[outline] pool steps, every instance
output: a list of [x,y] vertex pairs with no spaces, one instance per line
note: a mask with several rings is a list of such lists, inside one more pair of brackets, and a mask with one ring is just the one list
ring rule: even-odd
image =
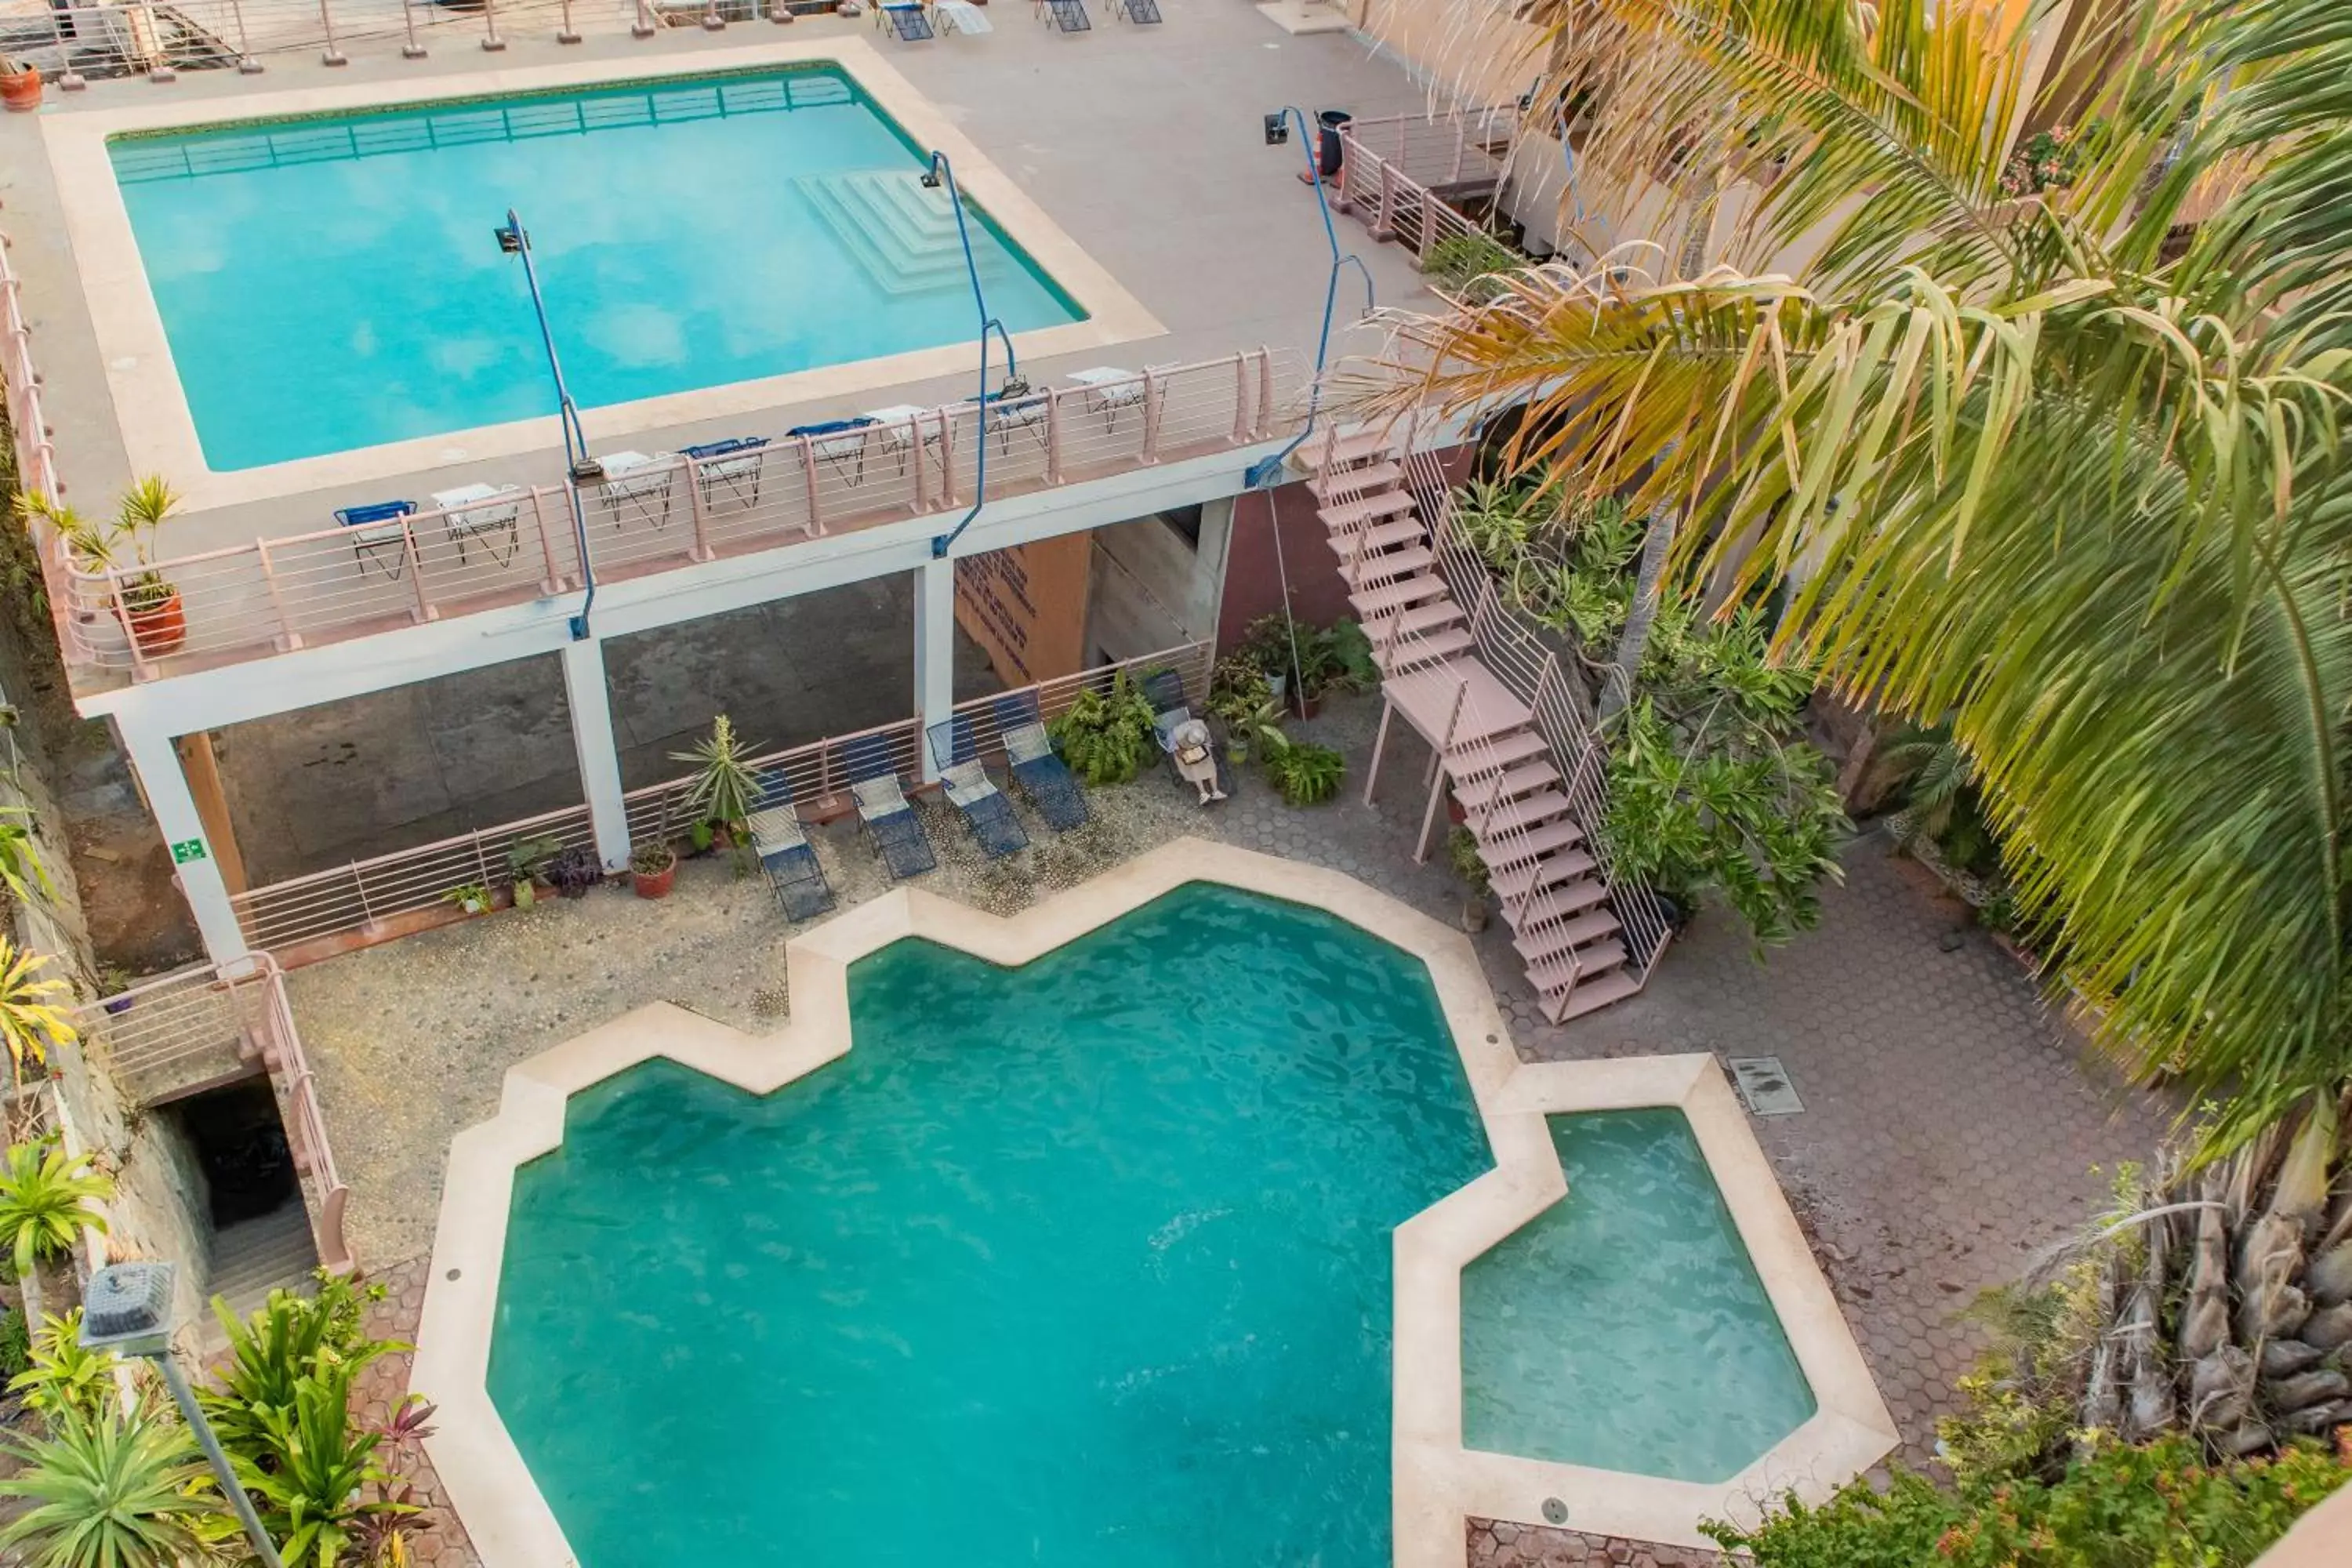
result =
[[[870,278],[887,293],[901,295],[969,286],[955,216],[944,193],[923,188],[919,174],[909,171],[865,171],[798,176],[793,183]],[[1003,272],[1005,258],[991,247],[974,251],[983,276]]]
[[1305,450],[1313,494],[1353,605],[1374,647],[1390,713],[1402,713],[1441,752],[1447,782],[1473,832],[1529,981],[1554,1023],[1590,1013],[1640,991],[1612,894],[1586,834],[1592,826],[1566,783],[1580,758],[1555,756],[1528,708],[1481,661],[1475,616],[1455,598],[1408,479],[1404,456],[1386,434],[1325,435]]

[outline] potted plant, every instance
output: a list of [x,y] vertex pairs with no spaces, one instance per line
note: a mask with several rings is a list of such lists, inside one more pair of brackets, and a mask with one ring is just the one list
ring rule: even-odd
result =
[[457,907],[464,915],[472,916],[488,912],[493,906],[494,895],[486,884],[477,882],[458,885],[448,889],[442,895],[442,901]]
[[534,908],[539,895],[552,889],[545,880],[548,868],[562,847],[558,841],[544,837],[530,837],[517,840],[509,847],[508,864],[514,907],[520,910]]
[[667,897],[672,889],[677,863],[677,854],[666,841],[637,847],[631,859],[632,884],[638,898],[657,900]]
[[106,964],[100,966],[97,975],[97,985],[104,1011],[110,1016],[119,1016],[132,1008],[134,999],[125,994],[133,983],[133,976],[119,966]]
[[1267,731],[1278,731],[1282,710],[1270,678],[1252,661],[1234,654],[1220,660],[1213,672],[1207,711],[1223,730],[1229,759],[1236,768],[1246,763],[1255,745],[1262,744]]
[[1475,835],[1466,826],[1457,826],[1449,832],[1447,846],[1450,866],[1465,885],[1460,923],[1465,931],[1474,935],[1485,930],[1490,921],[1491,877],[1480,853]]
[[594,846],[582,845],[568,847],[556,854],[547,866],[545,876],[560,897],[575,900],[584,897],[588,889],[601,882],[605,873]]
[[[706,825],[713,834],[725,834],[736,847],[738,870],[743,869],[741,847],[749,837],[746,824],[761,789],[750,763],[751,747],[738,737],[727,714],[714,715],[711,734],[687,751],[671,753],[672,760],[697,764],[698,769],[682,800],[698,823]],[[699,848],[703,842],[698,835],[695,841]]]
[[133,638],[142,658],[154,658],[177,650],[185,641],[184,608],[178,588],[152,568],[152,542],[163,523],[178,509],[179,498],[161,477],[150,475],[137,481],[123,496],[118,514],[118,534],[129,541],[141,571],[122,585],[122,605]]
[[0,57],[0,106],[12,112],[28,112],[37,109],[42,101],[43,85],[41,74],[36,67],[12,58]]
[[[100,572],[113,563],[111,531],[90,522],[68,505],[52,503],[36,492],[19,490],[14,504],[19,520],[29,529],[36,518],[47,521],[63,540],[70,563],[81,572]],[[78,595],[69,607],[76,646],[85,648],[102,665],[120,665],[130,646],[128,633],[121,617],[110,601],[99,605],[85,602]]]
[[1323,803],[1337,795],[1345,778],[1345,759],[1340,752],[1307,742],[1294,741],[1278,731],[1267,731],[1263,737],[1265,747],[1261,760],[1265,774],[1289,805],[1299,806]]

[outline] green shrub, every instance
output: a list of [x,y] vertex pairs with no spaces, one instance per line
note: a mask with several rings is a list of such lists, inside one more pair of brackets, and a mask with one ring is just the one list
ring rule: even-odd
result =
[[1072,769],[1090,786],[1129,783],[1157,748],[1153,708],[1124,669],[1119,670],[1107,689],[1089,688],[1081,691],[1070,707],[1048,724],[1049,734]]
[[11,1382],[29,1368],[31,1353],[28,1331],[25,1315],[21,1310],[10,1309],[0,1314],[0,1384]]
[[1338,793],[1345,778],[1345,759],[1340,752],[1309,742],[1294,741],[1277,731],[1269,731],[1261,758],[1267,777],[1288,804],[1297,806],[1314,805],[1328,800]]
[[1898,1469],[1885,1494],[1858,1480],[1814,1509],[1790,1496],[1752,1531],[1716,1521],[1702,1528],[1725,1549],[1750,1553],[1759,1568],[2243,1568],[2284,1533],[2297,1517],[2352,1479],[2352,1471],[2316,1444],[2298,1444],[2272,1459],[2210,1465],[2191,1440],[2175,1436],[2142,1447],[2112,1443],[2078,1460],[2055,1482],[1983,1477],[1947,1492],[1916,1474]]
[[114,1391],[115,1353],[88,1350],[80,1342],[81,1310],[78,1306],[62,1317],[49,1316],[31,1341],[26,1366],[11,1380],[10,1390],[22,1394],[26,1406],[39,1413],[53,1431],[69,1415],[95,1420]]
[[1481,232],[1449,236],[1432,245],[1423,263],[1423,270],[1441,286],[1457,293],[1467,293],[1472,303],[1486,303],[1502,292],[1499,283],[1488,281],[1496,274],[1512,271],[1527,265],[1526,258],[1494,237]]

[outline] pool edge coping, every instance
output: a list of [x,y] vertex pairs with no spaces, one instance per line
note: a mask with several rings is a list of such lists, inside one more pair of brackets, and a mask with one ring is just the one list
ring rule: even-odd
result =
[[[1709,1545],[1695,1526],[1785,1489],[1817,1500],[1896,1447],[1895,1425],[1742,1110],[1710,1055],[1524,1064],[1467,937],[1346,874],[1207,840],[1182,837],[1005,918],[916,889],[898,888],[789,940],[785,952],[792,1016],[780,1029],[760,1037],[667,1003],[646,1005],[520,1062],[506,1073],[498,1114],[458,1133],[450,1146],[410,1386],[440,1412],[425,1451],[486,1568],[575,1568],[579,1562],[489,1396],[487,1383],[514,1172],[560,1145],[570,1095],[657,1057],[762,1095],[838,1058],[850,1048],[848,970],[857,959],[914,936],[1008,967],[1031,962],[1191,883],[1219,884],[1325,910],[1423,962],[1441,1005],[1496,1162],[1495,1167],[1406,1221],[1393,1232],[1392,1560],[1400,1568],[1460,1568],[1468,1516],[1539,1524],[1545,1497],[1569,1502],[1569,1528],[1676,1545]],[[1683,1109],[1817,1401],[1816,1415],[1730,1482],[1712,1487],[1470,1451],[1461,1447],[1460,1270],[1567,1191],[1545,1118],[1554,1112],[1672,1105]]]
[[[110,136],[469,99],[721,75],[772,67],[833,64],[850,77],[906,139],[949,154],[960,186],[1056,289],[1087,313],[1084,320],[1011,334],[1017,353],[1038,360],[1125,346],[1166,335],[1167,328],[866,38],[833,36],[623,60],[593,58],[238,94],[231,97],[93,108],[39,117],[38,124],[113,420],[131,473],[164,473],[191,511],[299,496],[346,485],[405,479],[457,464],[523,456],[562,446],[553,414],[236,469],[215,469],[206,462],[185,388],[106,146]],[[587,409],[599,445],[671,427],[771,412],[961,374],[971,369],[970,342],[961,342]]]

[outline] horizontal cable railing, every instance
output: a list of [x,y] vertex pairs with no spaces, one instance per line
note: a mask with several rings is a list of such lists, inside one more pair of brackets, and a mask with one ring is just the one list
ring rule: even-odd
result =
[[[594,843],[588,808],[583,804],[249,889],[232,900],[247,941],[256,950],[282,952],[318,940],[360,933],[392,935],[402,919],[452,907],[450,892],[475,886],[503,894],[516,879],[509,851],[534,839],[556,849]],[[924,738],[919,720],[911,719],[758,755],[750,764],[764,774],[781,774],[796,803],[831,807],[849,786],[853,746],[863,761],[877,742],[904,784],[911,787],[922,779]],[[1166,668],[1177,671],[1196,704],[1205,700],[1212,653],[1208,642],[1192,642],[1014,690],[959,703],[955,711],[983,757],[1003,752],[999,705],[1028,694],[1048,721],[1066,710],[1083,689],[1106,688],[1121,670],[1134,676]],[[630,792],[625,801],[630,837],[643,843],[673,837],[690,826],[684,802],[694,781],[684,776]]]
[[1520,116],[1516,104],[1354,119],[1342,132],[1364,153],[1394,169],[1399,176],[1424,185],[1497,179],[1504,174]]
[[[51,429],[47,422],[38,373],[31,353],[32,331],[23,309],[22,286],[10,260],[5,235],[0,235],[0,384],[5,384],[7,412],[15,450],[17,489],[55,507],[62,499]],[[67,565],[62,537],[45,520],[36,519],[30,528],[60,647],[68,646]]]
[[619,578],[970,506],[978,490],[978,448],[988,443],[988,495],[994,500],[1271,438],[1289,417],[1282,398],[1297,385],[1295,354],[1264,349],[977,404],[967,402],[824,434],[782,437],[707,455],[612,453],[599,478],[446,493],[408,513],[147,563],[68,571],[60,620],[73,662],[150,677],[172,673],[174,661],[230,662],[555,594],[584,584],[578,533],[586,533],[588,563],[602,577]]

